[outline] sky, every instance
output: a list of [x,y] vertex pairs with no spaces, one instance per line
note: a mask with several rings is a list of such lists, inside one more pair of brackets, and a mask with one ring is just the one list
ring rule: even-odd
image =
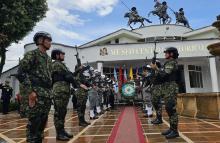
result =
[[[127,26],[127,19],[124,18],[124,14],[129,11],[127,7],[132,8],[131,7],[135,6],[136,7],[140,15],[147,18],[147,14],[153,9],[154,4],[154,0],[48,0],[48,5],[49,9],[46,14],[46,17],[38,23],[30,33],[22,40],[17,44],[13,43],[8,49],[4,71],[9,69],[17,65],[20,57],[22,59],[24,52],[24,45],[33,42],[33,35],[38,31],[46,31],[51,33],[54,42],[72,46],[76,45],[80,45],[105,35],[115,31],[122,28],[130,29]],[[184,8],[185,15],[189,21],[192,28],[195,29],[211,25],[216,19],[216,16],[220,14],[220,0],[167,0],[168,6],[175,11],[178,11],[179,8]],[[154,22],[151,25],[159,24],[159,21],[157,17],[151,16],[149,19]],[[173,19],[172,23],[175,23],[175,18],[171,10],[168,10],[168,13]],[[128,6],[122,5],[122,1]]]

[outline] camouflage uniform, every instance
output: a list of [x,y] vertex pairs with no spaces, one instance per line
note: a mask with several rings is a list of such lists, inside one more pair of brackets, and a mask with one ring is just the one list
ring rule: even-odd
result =
[[[64,131],[65,115],[66,117],[67,110],[67,106],[69,101],[70,95],[70,83],[64,80],[66,79],[62,77],[62,76],[67,73],[70,73],[69,69],[65,66],[65,64],[58,60],[55,60],[52,64],[52,69],[53,85],[53,98],[55,111],[54,116],[54,123],[57,133],[60,132]],[[60,79],[57,79],[59,81],[55,81],[53,80],[57,80],[53,78],[56,78],[55,75],[59,78],[60,76]]]
[[[86,104],[88,97],[88,91],[84,89],[81,87],[80,87],[76,90],[75,94],[77,98],[77,111],[79,120],[79,124],[84,123],[88,123],[85,120],[85,116],[84,118],[86,108]],[[83,84],[87,86],[88,87],[90,86],[86,78],[83,74],[82,71],[79,70],[76,75],[76,79],[77,85]]]
[[154,108],[156,112],[156,119],[160,120],[161,122],[162,120],[162,108],[161,99],[163,94],[162,89],[162,85],[160,84],[154,84],[152,88],[152,103]]
[[51,88],[52,84],[51,73],[50,74],[51,68],[51,59],[46,53],[42,53],[39,49],[36,49],[25,54],[24,58],[20,61],[18,72],[18,78],[21,84],[20,89],[21,87],[21,94],[26,97],[27,97],[28,100],[28,96],[33,90],[37,95],[37,99],[36,103],[34,107],[29,107],[29,106],[26,108],[28,120],[27,129],[27,142],[35,143],[39,143],[42,142],[44,128],[45,128],[48,119],[48,115],[51,107],[51,94],[52,96]]
[[176,82],[176,73],[178,69],[178,64],[176,60],[175,59],[171,59],[164,63],[164,68],[163,70],[159,70],[159,77],[160,75],[164,82],[163,85],[162,83],[161,89],[158,94],[159,95],[164,98],[165,106],[166,111],[169,117],[170,125],[170,129],[176,131],[177,131],[178,121],[178,115],[176,110],[177,100],[178,86]]
[[27,117],[27,113],[29,105],[28,104],[28,95],[27,97],[28,94],[26,90],[25,91],[25,86],[24,85],[20,83],[19,86],[19,90],[22,98],[21,99],[20,114],[21,117],[24,118],[22,117]]

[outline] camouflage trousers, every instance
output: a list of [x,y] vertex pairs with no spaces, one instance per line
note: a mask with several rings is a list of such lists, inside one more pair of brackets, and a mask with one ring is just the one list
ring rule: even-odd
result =
[[178,86],[175,82],[171,82],[169,83],[165,83],[161,85],[155,86],[152,92],[153,98],[153,104],[156,111],[158,117],[161,118],[162,116],[162,111],[161,98],[164,98],[165,106],[166,111],[169,117],[170,127],[170,129],[175,130],[177,130],[178,126],[178,115],[176,110],[177,100]]
[[88,94],[87,91],[81,88],[77,89],[77,90],[75,94],[77,98],[77,112],[79,120],[85,119],[84,118],[86,107],[86,103],[88,98]]
[[54,109],[55,109],[54,116],[54,124],[57,132],[64,130],[65,116],[66,118],[67,110],[67,106],[69,102],[70,94],[71,93],[65,93],[61,92],[57,93],[58,92],[54,93],[53,93]]
[[50,94],[52,93],[48,90],[43,91],[43,90],[37,92],[37,99],[38,99],[35,106],[34,107],[30,107],[27,109],[27,113],[28,121],[26,133],[27,137],[27,142],[30,143],[41,143],[44,136],[44,132],[43,132],[46,126],[48,118],[48,116],[51,106],[51,100],[52,99],[42,96],[46,94]]

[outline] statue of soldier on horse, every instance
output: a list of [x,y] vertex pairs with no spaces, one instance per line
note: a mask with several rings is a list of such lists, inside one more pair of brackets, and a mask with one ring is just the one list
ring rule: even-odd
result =
[[189,28],[190,28],[189,22],[188,21],[184,14],[183,8],[181,8],[180,7],[179,12],[174,12],[176,19],[176,24],[183,23],[184,25],[185,26]]
[[150,20],[139,15],[137,10],[136,7],[132,7],[130,11],[130,12],[125,13],[124,17],[127,18],[129,18],[128,22],[128,26],[130,26],[130,27],[133,31],[133,27],[131,25],[133,22],[135,24],[139,22],[140,23],[141,23],[140,27],[146,26],[144,25],[144,21],[147,21],[148,23],[152,23]]
[[[186,17],[185,17],[183,8],[181,8],[180,7],[179,12],[177,12],[173,10],[168,6],[166,1],[163,1],[162,3],[158,0],[154,0],[155,4],[154,6],[154,10],[149,12],[148,15],[149,18],[151,14],[155,15],[159,17],[160,23],[165,24],[170,24],[172,20],[172,18],[168,15],[167,11],[168,7],[174,14],[176,18],[176,24],[182,23],[185,26],[189,28],[190,28],[189,22]],[[129,12],[125,13],[124,17],[127,18],[129,18],[128,25],[133,31],[133,27],[131,25],[132,23],[136,24],[137,23],[141,23],[140,27],[143,27],[144,25],[144,21],[147,21],[149,23],[153,23],[148,19],[139,15],[137,10],[136,7],[132,7],[130,10],[127,5],[121,0],[122,4],[128,8],[129,10]]]
[[165,24],[170,24],[172,20],[172,19],[167,13],[168,5],[167,7],[167,2],[165,1],[161,3],[160,4],[159,0],[154,0],[155,4],[154,8],[155,8],[154,10],[149,12],[148,16],[149,18],[151,14],[156,15],[159,17],[160,21],[160,24],[162,19],[162,23]]

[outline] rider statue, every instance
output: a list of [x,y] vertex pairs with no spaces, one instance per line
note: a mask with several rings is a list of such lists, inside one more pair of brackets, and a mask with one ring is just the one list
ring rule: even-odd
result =
[[182,19],[182,21],[187,19],[185,18],[183,8],[180,8],[179,11],[179,17],[181,21]]
[[181,23],[183,23],[185,26],[190,28],[189,22],[185,16],[184,14],[184,10],[185,9],[181,8],[180,7],[179,12],[174,12],[174,13],[176,17],[176,24]]
[[165,1],[163,2],[162,3],[162,7],[161,5],[160,11],[162,15],[167,14],[167,7],[168,9],[167,2]]
[[136,20],[140,18],[140,17],[136,8],[137,7],[132,7],[131,9],[131,13],[134,18],[135,20],[136,18]]
[[154,0],[155,4],[154,6],[155,10],[155,13],[158,13],[159,16],[165,18],[167,14],[167,8],[168,10],[167,2],[165,1],[161,3],[159,0]]
[[132,23],[136,24],[137,23],[141,23],[141,26],[139,27],[143,27],[145,25],[144,22],[145,21],[149,22],[147,23],[153,23],[148,19],[139,15],[136,7],[132,7],[130,11],[126,13],[125,13],[124,17],[127,18],[129,18],[128,25],[133,30],[132,26],[131,25]]

